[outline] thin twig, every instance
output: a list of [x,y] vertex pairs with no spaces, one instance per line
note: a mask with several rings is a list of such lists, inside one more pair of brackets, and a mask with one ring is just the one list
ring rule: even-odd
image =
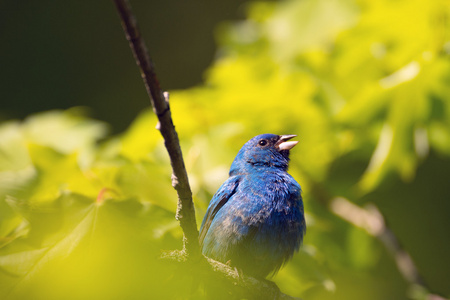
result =
[[146,46],[140,34],[136,19],[127,0],[114,0],[117,9],[119,13],[124,31],[128,40],[137,64],[140,69],[142,78],[151,101],[152,107],[159,120],[158,128],[163,136],[166,148],[169,154],[173,172],[172,179],[172,185],[176,189],[178,196],[178,204],[176,217],[179,221],[184,233],[184,249],[188,255],[196,257],[201,255],[198,240],[198,233],[192,196],[187,174],[178,137],[173,124],[169,103],[160,87],[155,71],[154,66],[151,60]]

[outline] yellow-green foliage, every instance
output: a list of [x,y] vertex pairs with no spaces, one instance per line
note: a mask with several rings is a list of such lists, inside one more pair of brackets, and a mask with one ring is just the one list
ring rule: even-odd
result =
[[[414,181],[420,166],[434,152],[448,164],[450,148],[450,5],[448,1],[399,0],[395,1],[343,0],[293,0],[277,2],[256,2],[248,6],[248,18],[242,22],[221,25],[217,30],[219,46],[218,57],[206,73],[204,85],[186,90],[172,91],[170,102],[175,125],[180,137],[196,205],[197,221],[201,221],[210,198],[226,177],[233,157],[245,141],[260,133],[297,134],[300,142],[292,152],[290,173],[303,185],[308,228],[302,250],[274,279],[285,293],[306,299],[421,299],[426,292],[411,289],[400,274],[393,258],[371,230],[340,218],[335,205],[365,202],[366,196],[382,191],[391,180],[406,185]],[[196,299],[204,298],[203,292],[193,290],[192,276],[158,259],[160,250],[180,248],[182,232],[175,220],[176,196],[170,184],[170,165],[159,133],[155,130],[156,118],[150,111],[142,113],[127,131],[120,136],[106,138],[106,125],[86,118],[76,108],[65,112],[55,111],[31,116],[23,122],[10,122],[0,125],[0,299],[174,299],[193,294]],[[450,290],[438,280],[430,285],[448,296]],[[400,197],[394,201],[411,205]],[[429,180],[440,181],[440,174]],[[445,279],[446,270],[437,277]]]

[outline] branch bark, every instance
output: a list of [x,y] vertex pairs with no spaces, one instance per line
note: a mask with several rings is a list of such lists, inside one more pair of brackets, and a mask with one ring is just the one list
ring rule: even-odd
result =
[[179,221],[184,233],[183,246],[183,250],[189,255],[199,257],[201,254],[198,241],[198,233],[192,196],[187,174],[177,133],[173,124],[168,98],[164,94],[161,88],[155,72],[154,66],[151,60],[146,46],[140,34],[136,19],[127,0],[114,0],[118,12],[121,19],[122,25],[136,61],[140,69],[141,75],[151,102],[152,107],[159,120],[158,128],[163,136],[165,145],[169,155],[173,172],[172,177],[172,184],[177,192],[178,198],[178,204],[176,217]]

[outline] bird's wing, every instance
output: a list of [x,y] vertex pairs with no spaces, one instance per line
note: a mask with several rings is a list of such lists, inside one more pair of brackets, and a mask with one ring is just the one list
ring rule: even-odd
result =
[[203,241],[216,214],[231,197],[236,191],[240,180],[240,176],[233,176],[226,180],[215,194],[210,202],[209,206],[206,213],[201,226],[199,236],[200,245],[203,245]]

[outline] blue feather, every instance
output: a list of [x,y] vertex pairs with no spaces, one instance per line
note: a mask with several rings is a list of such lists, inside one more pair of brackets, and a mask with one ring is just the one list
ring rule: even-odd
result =
[[235,267],[252,276],[265,277],[270,274],[275,274],[293,255],[300,248],[306,228],[300,185],[287,172],[289,160],[289,151],[297,142],[287,141],[294,136],[281,136],[270,134],[265,134],[254,137],[241,148],[231,166],[228,180],[221,186],[212,199],[202,223],[199,237],[203,254],[207,256]]

